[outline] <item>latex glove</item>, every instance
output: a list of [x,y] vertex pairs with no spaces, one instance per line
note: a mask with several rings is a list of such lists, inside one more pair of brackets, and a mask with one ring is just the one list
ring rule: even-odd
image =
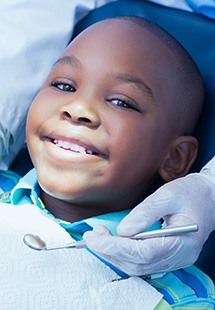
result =
[[130,275],[144,275],[164,271],[173,270],[191,265],[196,261],[204,243],[215,226],[215,181],[211,183],[210,170],[206,170],[198,174],[191,174],[185,177],[173,181],[166,184],[131,211],[129,215],[122,221],[118,227],[118,231],[119,235],[127,237],[143,231],[148,227],[159,219],[163,218],[166,226],[173,226],[197,223],[199,227],[198,232],[175,236],[158,238],[143,240],[133,240],[126,238],[117,236],[113,237],[105,226],[95,228],[94,231],[85,233],[84,238],[89,248],[121,270]]

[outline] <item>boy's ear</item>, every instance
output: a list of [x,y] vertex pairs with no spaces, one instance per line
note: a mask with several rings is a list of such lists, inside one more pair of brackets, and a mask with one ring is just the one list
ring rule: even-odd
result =
[[187,174],[195,160],[197,156],[198,150],[198,142],[196,138],[192,136],[180,136],[172,143],[166,155],[158,172],[164,181],[167,182]]

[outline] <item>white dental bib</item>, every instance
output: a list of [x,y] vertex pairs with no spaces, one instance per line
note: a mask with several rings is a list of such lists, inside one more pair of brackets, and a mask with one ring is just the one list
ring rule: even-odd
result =
[[70,310],[75,309],[79,310],[84,309],[102,310],[127,309],[142,309],[149,310],[154,308],[158,304],[162,297],[162,295],[146,282],[138,277],[132,277],[128,279],[117,281],[112,281],[118,277],[115,272],[91,254],[85,249],[69,249],[46,252],[47,251],[35,251],[27,247],[23,242],[23,236],[28,233],[32,233],[40,236],[47,241],[47,246],[54,246],[69,243],[73,240],[70,235],[52,219],[45,215],[38,207],[31,205],[20,205],[16,206],[0,203],[0,246],[1,250],[0,259],[1,272],[0,283],[0,298],[1,310],[11,309],[24,310],[58,309]]

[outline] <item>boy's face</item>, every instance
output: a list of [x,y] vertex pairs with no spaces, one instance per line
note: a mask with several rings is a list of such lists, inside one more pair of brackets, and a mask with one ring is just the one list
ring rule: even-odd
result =
[[169,144],[174,137],[170,129],[171,125],[166,119],[170,119],[169,98],[174,95],[175,88],[173,74],[174,59],[171,53],[160,41],[147,31],[130,22],[115,20],[98,24],[84,32],[70,45],[51,71],[45,83],[30,108],[27,124],[27,141],[32,160],[37,170],[39,182],[43,190],[52,196],[65,201],[82,205],[97,206],[111,210],[122,209],[133,206],[140,198],[153,179],[156,175]]

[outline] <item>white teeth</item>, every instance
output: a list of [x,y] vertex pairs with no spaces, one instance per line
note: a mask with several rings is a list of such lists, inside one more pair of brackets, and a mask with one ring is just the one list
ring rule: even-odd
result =
[[56,139],[52,142],[62,148],[70,150],[84,154],[84,153],[87,154],[91,154],[92,156],[93,152],[92,150],[89,150],[83,147],[73,143],[71,143],[67,141],[57,140]]

